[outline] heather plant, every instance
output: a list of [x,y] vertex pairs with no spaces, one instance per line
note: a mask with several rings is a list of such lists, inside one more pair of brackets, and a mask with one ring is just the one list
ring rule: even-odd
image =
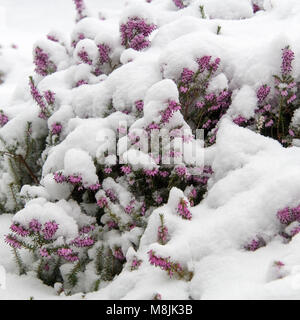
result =
[[296,207],[289,208],[291,207],[286,207],[282,209],[277,212],[277,217],[281,225],[280,235],[287,241],[291,241],[292,237],[299,233],[300,229],[300,206],[296,206]]
[[49,54],[46,52],[41,48],[37,46],[34,51],[34,64],[36,65],[35,72],[40,75],[45,76],[46,76],[55,72],[56,72],[57,68],[57,67],[54,62],[50,59]]
[[120,25],[121,41],[122,45],[126,48],[131,48],[138,51],[142,50],[146,48],[150,45],[150,41],[148,40],[148,36],[153,32],[156,27],[157,26],[151,23],[147,23],[145,20],[138,17],[132,17],[127,20],[127,22]]
[[217,125],[222,116],[226,113],[231,103],[231,91],[225,89],[216,94],[208,91],[208,87],[210,82],[217,71],[221,60],[217,57],[213,62],[211,56],[204,56],[197,59],[198,68],[196,71],[186,68],[183,69],[180,77],[177,81],[178,90],[180,94],[179,99],[182,107],[182,111],[185,119],[193,129],[204,129],[204,136],[208,145],[214,144],[217,130]]
[[190,281],[193,275],[193,274],[181,266],[181,264],[179,263],[174,262],[170,260],[170,257],[166,258],[161,257],[155,254],[156,253],[152,250],[148,251],[149,259],[150,264],[160,268],[165,271],[166,271],[170,278],[174,277],[179,279],[182,280]]
[[182,9],[188,6],[190,2],[189,0],[172,0],[176,7],[180,9]]
[[26,273],[29,267],[25,265],[22,261],[21,257],[17,250],[24,249],[32,253],[35,259],[37,277],[43,281],[46,285],[53,285],[57,282],[62,282],[62,276],[59,267],[65,262],[69,262],[73,264],[72,270],[68,275],[68,279],[74,287],[76,280],[76,273],[88,262],[87,249],[94,245],[95,240],[92,233],[95,229],[95,225],[86,226],[81,229],[77,237],[69,241],[64,237],[58,237],[57,233],[60,227],[55,221],[47,221],[43,223],[36,219],[32,219],[26,227],[19,223],[13,223],[10,228],[13,233],[7,235],[5,241],[12,247],[20,269],[20,273]]
[[[62,116],[57,116],[61,112],[65,115],[61,103],[60,93],[51,90],[41,91],[39,84],[39,77],[30,77],[29,87],[34,103],[40,108],[36,119],[43,128],[43,135],[33,135],[31,124],[27,129],[28,139],[28,149],[20,151],[9,146],[4,150],[5,164],[12,166],[11,171],[16,205],[13,210],[20,210],[26,202],[25,210],[32,201],[44,199],[46,203],[53,204],[60,200],[78,204],[83,214],[74,217],[79,229],[77,234],[70,237],[65,234],[64,226],[49,212],[46,221],[40,219],[38,215],[26,223],[18,221],[14,222],[11,234],[7,235],[6,242],[12,247],[21,272],[36,270],[38,276],[44,283],[53,286],[59,282],[64,293],[97,290],[104,286],[122,271],[123,267],[127,262],[126,251],[131,247],[136,251],[139,247],[139,243],[153,210],[167,202],[170,190],[174,187],[181,189],[186,197],[178,200],[176,214],[183,219],[191,221],[190,207],[198,204],[205,195],[208,180],[213,173],[210,167],[191,163],[183,158],[183,150],[176,145],[192,145],[195,141],[190,129],[184,120],[183,113],[189,123],[193,123],[193,106],[189,108],[190,102],[195,105],[203,100],[205,114],[197,113],[199,125],[193,128],[202,128],[210,116],[220,119],[230,100],[230,94],[223,90],[219,96],[207,96],[206,90],[209,82],[219,66],[219,58],[211,62],[211,57],[204,57],[198,61],[199,69],[194,75],[185,70],[179,85],[179,100],[176,84],[170,80],[162,80],[159,86],[172,86],[172,90],[176,91],[176,95],[169,95],[168,90],[158,103],[155,116],[147,116],[152,109],[145,104],[147,100],[140,97],[120,111],[116,105],[115,99],[108,99],[107,107],[103,107],[103,112],[108,118],[117,115],[130,120],[130,124],[136,124],[135,128],[129,128],[129,132],[120,126],[112,126],[118,144],[127,138],[128,146],[127,151],[116,155],[111,154],[109,150],[93,152],[89,149],[82,148],[81,152],[86,154],[90,163],[85,162],[73,170],[66,170],[66,154],[73,148],[81,149],[79,145],[67,144],[68,137],[78,130]],[[61,59],[65,59],[61,65],[70,66],[70,70],[79,70],[83,66],[87,71],[81,74],[87,77],[74,78],[75,87],[89,85],[91,79],[97,83],[96,77],[104,74],[108,75],[121,65],[113,43],[108,43],[104,38],[84,34],[80,28],[73,34],[70,45],[70,52],[67,51],[68,44],[64,44],[56,34],[48,34],[49,46],[63,46]],[[120,26],[122,44],[126,49],[142,50],[150,45],[149,36],[157,26],[141,18],[132,17]],[[162,140],[147,156],[151,164],[142,164],[136,165],[130,161],[124,163],[125,153],[136,152],[143,155],[141,143],[144,138],[150,146],[153,137],[159,140],[162,133]],[[59,64],[55,65],[50,55],[43,50],[38,50],[38,56],[34,53],[37,74],[45,77],[60,69]],[[168,274],[181,278],[190,279],[190,274],[178,264],[166,259],[160,258],[166,261]],[[157,232],[158,241],[165,245],[169,239],[168,230],[161,216],[161,224]],[[75,1],[80,23],[84,22],[83,1]],[[33,265],[25,265],[19,252],[25,252],[32,254]],[[98,119],[83,119],[90,116],[79,115],[74,107],[70,113],[81,122]],[[138,269],[142,262],[137,257],[128,263],[132,271]],[[52,155],[62,160],[62,164],[48,162]],[[224,110],[208,110],[217,101]],[[91,168],[93,179],[85,174],[87,166]],[[92,283],[85,284],[85,277],[92,277]],[[25,185],[24,197],[20,197],[19,191]],[[90,142],[84,135],[83,139],[88,146]],[[71,164],[77,161],[76,157],[71,157]],[[206,129],[212,130],[217,122]],[[57,189],[63,192],[52,192]],[[143,130],[141,135],[137,129]],[[72,77],[71,71],[67,76]],[[95,113],[91,117],[98,117]]]
[[297,84],[292,75],[292,63],[294,59],[294,52],[289,47],[285,47],[282,51],[281,74],[273,76],[274,80],[274,87],[264,84],[259,87],[257,91],[258,106],[255,111],[256,115],[255,119],[246,119],[240,116],[234,119],[234,122],[239,125],[253,127],[253,123],[255,123],[256,131],[263,135],[271,137],[279,141],[285,146],[291,145],[293,139],[299,137],[298,129],[292,123],[294,112],[298,107],[297,90]]
[[76,17],[76,22],[80,21],[82,19],[88,16],[86,7],[84,1],[85,0],[73,0],[75,5],[77,14]]
[[32,122],[27,122],[24,132],[23,139],[14,143],[9,143],[0,135],[1,149],[0,148],[1,164],[2,170],[8,173],[6,198],[2,199],[2,205],[5,209],[6,212],[13,212],[22,208],[23,202],[20,196],[20,191],[23,185],[30,184],[39,185],[39,178],[41,174],[41,157],[40,150],[43,150],[45,146],[45,141],[46,135],[42,135],[38,137],[33,137],[32,132]]

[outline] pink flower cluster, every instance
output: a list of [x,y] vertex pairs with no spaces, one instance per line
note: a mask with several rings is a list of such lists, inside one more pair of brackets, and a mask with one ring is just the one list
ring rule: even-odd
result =
[[249,251],[255,251],[259,248],[265,246],[265,241],[261,238],[260,237],[256,239],[252,239],[252,240],[249,244],[245,245],[245,247],[244,248]]
[[42,229],[43,234],[45,239],[48,240],[52,239],[58,229],[58,224],[54,221],[49,221],[44,224],[44,229]]
[[142,260],[138,260],[136,257],[132,260],[131,267],[131,271],[136,270],[139,268],[142,263]]
[[300,204],[299,206],[292,208],[287,207],[278,211],[277,213],[277,217],[281,223],[286,225],[291,223],[295,221],[300,221]]
[[173,2],[176,6],[177,8],[181,9],[185,8],[185,6],[182,0],[173,0]]
[[46,119],[50,114],[49,110],[46,104],[51,105],[53,105],[55,101],[54,95],[56,94],[49,90],[44,92],[44,95],[41,94],[35,85],[35,84],[32,77],[30,77],[29,85],[30,87],[31,94],[33,98],[40,108],[40,112],[39,117],[43,119]]
[[88,81],[83,79],[82,79],[78,81],[77,81],[75,85],[75,87],[79,87],[79,86],[88,84]]
[[130,166],[121,166],[121,172],[127,175],[131,173],[132,170],[131,170]]
[[179,275],[181,277],[183,273],[183,269],[179,263],[175,263],[170,261],[170,257],[168,258],[163,258],[155,255],[154,251],[152,250],[151,249],[148,253],[149,257],[149,261],[151,265],[153,265],[157,267],[159,267],[163,270],[167,271],[168,275],[171,277],[175,274]]
[[122,248],[116,248],[113,253],[114,257],[119,260],[121,261],[125,260],[125,258],[121,249]]
[[98,47],[99,54],[100,56],[99,60],[100,64],[108,63],[110,60],[109,53],[111,52],[111,48],[108,45],[104,44],[100,44],[96,47]]
[[0,126],[3,126],[9,121],[7,116],[2,112],[4,111],[0,111]]
[[261,103],[266,99],[270,92],[271,88],[272,87],[266,85],[266,84],[264,85],[263,85],[258,89],[257,94],[258,102]]
[[55,103],[55,93],[49,90],[48,90],[44,92],[44,97],[46,100],[47,104],[52,105]]
[[184,68],[181,74],[181,80],[183,83],[187,83],[191,82],[195,73],[191,70],[187,68]]
[[76,39],[72,41],[72,44],[71,44],[73,48],[75,48],[78,42],[81,40],[85,39],[85,35],[82,33],[78,33]]
[[71,249],[69,248],[61,248],[57,250],[57,255],[64,258],[66,260],[72,262],[78,261],[79,259],[78,255]]
[[247,119],[240,115],[236,117],[233,119],[233,121],[234,123],[240,126],[241,125],[246,123],[247,121]]
[[86,64],[91,65],[92,65],[93,62],[92,59],[91,60],[87,52],[83,47],[77,54],[81,61]]
[[15,236],[11,235],[6,235],[5,240],[5,242],[13,248],[16,249],[20,249],[22,245],[22,244]]
[[106,197],[101,197],[97,202],[97,204],[100,208],[104,208],[108,206],[108,202]]
[[40,48],[38,47],[36,47],[34,51],[34,64],[36,65],[35,72],[39,74],[40,75],[45,76],[52,73],[56,72],[57,68],[55,64],[50,60],[49,55]]
[[135,106],[138,111],[141,112],[143,111],[144,107],[144,102],[141,100],[139,100],[135,102]]
[[294,59],[294,53],[289,47],[285,47],[287,48],[282,49],[282,60],[281,71],[283,75],[288,75],[292,70],[292,62]]
[[87,17],[86,12],[85,13],[86,8],[83,0],[73,0],[75,4],[77,13],[77,18],[76,20],[77,22],[86,17]]
[[57,123],[53,123],[51,127],[52,129],[51,128],[51,133],[54,135],[58,135],[60,134],[62,129],[62,125],[60,123],[56,122]]
[[94,230],[95,230],[95,226],[92,224],[93,225],[89,225],[82,227],[79,231],[79,233],[80,235],[88,233]]
[[181,106],[175,101],[172,100],[168,102],[168,105],[166,109],[162,112],[161,113],[161,119],[162,123],[168,123],[175,112],[181,110]]
[[157,27],[153,24],[148,24],[145,20],[138,17],[128,18],[128,22],[121,24],[120,28],[122,45],[126,46],[127,48],[131,48],[135,50],[139,51],[149,46],[151,42],[147,38],[153,31]]
[[260,10],[262,9],[256,4],[253,4],[253,13],[255,13]]
[[95,242],[93,238],[89,237],[83,237],[85,238],[80,237],[76,237],[71,243],[71,244],[75,245],[75,246],[80,248],[81,247],[89,247],[93,245],[94,243]]
[[182,218],[184,219],[191,220],[192,216],[192,215],[188,208],[188,204],[187,201],[182,198],[178,204],[177,209],[177,211]]
[[197,59],[197,62],[199,66],[199,70],[201,73],[205,71],[206,70],[210,72],[214,72],[217,71],[218,68],[221,60],[220,58],[216,58],[215,61],[211,62],[211,56],[204,56],[202,57]]
[[29,235],[29,231],[24,228],[18,224],[13,223],[10,227],[11,230],[17,234],[23,237],[25,237]]

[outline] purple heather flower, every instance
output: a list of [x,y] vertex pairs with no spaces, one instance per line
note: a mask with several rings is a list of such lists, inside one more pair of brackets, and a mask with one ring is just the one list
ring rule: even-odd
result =
[[54,175],[54,180],[58,183],[62,183],[68,180],[67,179],[61,172],[55,172]]
[[86,12],[85,13],[86,8],[83,0],[73,0],[75,4],[77,13],[76,23],[77,22],[86,17],[87,17]]
[[294,94],[287,100],[287,104],[289,104],[293,102],[296,98],[296,95]]
[[39,251],[40,255],[43,257],[49,257],[50,256],[47,249],[45,248],[41,248]]
[[167,242],[168,234],[168,228],[165,226],[159,226],[158,231],[158,240],[161,244],[165,244]]
[[111,52],[111,48],[108,45],[104,44],[100,44],[96,47],[98,47],[98,49],[100,57],[100,64],[108,63],[110,61],[109,54]]
[[100,190],[98,189],[102,186],[98,183],[88,186],[88,189],[94,191]]
[[9,121],[7,116],[2,112],[0,112],[0,126],[3,126]]
[[19,225],[14,223],[14,224],[11,225],[10,229],[14,232],[23,237],[25,237],[29,235],[29,231],[24,228],[23,227]]
[[77,54],[80,59],[83,63],[85,63],[89,65],[92,65],[92,61],[89,57],[87,51],[86,52],[84,48],[82,48]]
[[121,249],[122,248],[117,248],[113,253],[114,257],[117,259],[121,261],[125,260],[125,258]]
[[109,229],[110,230],[114,228],[118,227],[117,223],[111,220],[107,222],[107,225]]
[[189,220],[191,220],[192,216],[191,213],[188,208],[188,204],[186,200],[182,199],[181,199],[179,203],[178,202],[177,211],[182,218]]
[[255,4],[253,4],[253,13],[255,13],[260,10],[261,10],[259,6]]
[[106,198],[107,197],[102,197],[97,201],[97,205],[101,208],[107,207],[108,206],[108,202]]
[[53,123],[51,127],[52,127],[51,132],[53,135],[59,135],[62,129],[62,125],[59,123]]
[[282,49],[282,60],[281,71],[283,75],[288,75],[292,70],[292,62],[294,59],[294,53],[289,47],[285,47],[287,48]]
[[154,24],[149,24],[144,20],[135,16],[134,18],[129,18],[128,21],[120,26],[121,38],[121,44],[130,48],[137,50],[142,50],[150,45],[150,41],[145,37],[148,37],[156,27]]
[[72,242],[72,244],[76,246],[77,247],[88,247],[93,245],[95,241],[90,237],[80,238],[82,237],[76,237]]
[[35,72],[43,76],[45,76],[52,73],[56,71],[57,69],[56,65],[49,59],[49,55],[40,48],[38,47],[36,47],[34,53],[34,64],[36,65]]
[[176,111],[181,110],[181,107],[176,101],[172,100],[170,101],[169,102],[167,107],[161,114],[161,118],[162,123],[168,123],[170,119]]
[[112,171],[113,170],[109,167],[106,167],[104,170],[104,171],[106,174],[110,174]]
[[181,81],[184,83],[189,83],[192,79],[194,75],[194,72],[191,70],[187,68],[184,68],[181,74]]
[[233,119],[233,121],[235,124],[240,125],[248,121],[247,120],[247,119],[239,115],[239,116]]
[[186,176],[187,172],[187,171],[186,167],[179,167],[175,168],[175,170],[176,174],[180,177],[182,177]]
[[251,251],[255,251],[261,247],[265,245],[265,243],[263,239],[261,238],[257,238],[259,239],[252,239],[252,241],[244,247],[246,250]]
[[76,175],[70,175],[69,177],[68,175],[67,181],[71,183],[72,184],[78,184],[82,182],[82,177],[79,175],[80,176]]
[[41,230],[42,224],[36,219],[32,219],[29,223],[29,230],[33,232],[39,232]]
[[47,39],[54,42],[58,42],[58,40],[59,39],[55,38],[55,36],[48,34],[47,37]]
[[138,51],[142,50],[146,48],[150,45],[150,41],[142,34],[138,34],[131,40],[130,44],[130,48],[131,48]]
[[142,112],[144,108],[144,102],[141,100],[139,100],[135,102],[136,109],[140,112]]
[[139,259],[135,258],[132,260],[131,267],[131,271],[138,269],[142,262],[142,260],[137,260]]
[[149,169],[144,169],[144,172],[146,176],[152,177],[156,176],[159,172],[160,171],[156,168],[151,170]]
[[290,136],[294,137],[295,135],[294,131],[290,129],[289,128],[288,132]]
[[31,94],[33,98],[36,102],[40,108],[42,113],[43,112],[46,110],[46,105],[43,97],[40,93],[36,86],[35,85],[33,80],[31,76],[30,78],[29,85],[30,86]]
[[44,229],[42,231],[46,240],[48,240],[52,239],[52,238],[58,229],[58,225],[57,223],[53,221],[49,221],[44,224]]
[[105,191],[106,196],[110,199],[110,201],[114,202],[118,199],[117,198],[113,190],[111,189],[109,189]]
[[274,122],[272,119],[270,120],[269,121],[265,123],[265,127],[271,127],[274,123]]
[[84,79],[77,81],[75,85],[75,87],[79,87],[79,86],[88,84],[88,81],[86,80],[82,80]]
[[55,93],[49,90],[48,90],[44,92],[44,96],[46,100],[47,103],[51,105],[53,105],[55,101]]
[[177,8],[181,9],[185,8],[185,5],[184,5],[182,0],[173,0],[173,2],[176,6]]
[[214,72],[217,70],[221,60],[219,59],[221,58],[216,58],[214,62],[210,63],[211,59],[211,56],[204,56],[202,57],[197,59],[197,62],[199,66],[199,70],[201,73],[205,71],[206,70],[213,72]]
[[151,265],[153,265],[157,267],[159,267],[163,270],[167,271],[170,277],[171,277],[175,274],[173,273],[182,273],[183,270],[180,264],[171,262],[170,263],[169,258],[163,258],[155,255],[153,250],[150,250],[148,253],[149,257],[149,261]]
[[126,175],[131,173],[131,168],[128,166],[121,166],[121,169],[122,173],[126,174]]
[[57,254],[62,257],[66,260],[72,262],[79,260],[78,256],[74,253],[72,249],[68,248],[61,248],[57,250]]
[[21,247],[21,243],[15,236],[11,235],[7,235],[5,238],[5,242],[13,248],[16,249],[20,249]]

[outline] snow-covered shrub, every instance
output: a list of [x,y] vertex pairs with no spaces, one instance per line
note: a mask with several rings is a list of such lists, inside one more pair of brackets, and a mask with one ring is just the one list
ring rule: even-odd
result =
[[179,99],[182,106],[182,110],[185,119],[193,129],[204,129],[207,143],[212,144],[215,140],[217,129],[217,125],[222,116],[225,114],[231,103],[231,92],[225,88],[220,93],[209,92],[209,85],[211,80],[218,69],[221,60],[217,57],[213,62],[211,56],[204,56],[197,59],[198,69],[194,71],[187,68],[184,68],[177,82],[178,89],[180,94]]
[[281,74],[273,76],[274,80],[274,87],[264,84],[257,89],[257,106],[255,119],[249,119],[239,116],[233,120],[236,124],[252,128],[262,134],[273,138],[281,142],[285,146],[291,145],[293,138],[299,138],[299,130],[297,126],[293,126],[293,116],[298,106],[297,91],[298,86],[292,74],[292,63],[294,59],[294,52],[288,47],[282,49],[282,53]]
[[[187,48],[192,47],[193,52],[180,60],[172,58],[170,51],[176,51],[172,46],[166,57],[159,53],[159,45],[162,41],[183,43],[188,29],[199,25],[203,30],[204,7],[197,8],[196,17],[185,18],[165,26],[162,18],[155,22],[134,7],[117,22],[97,19],[88,16],[83,1],[74,1],[77,9],[77,23],[69,40],[58,32],[51,32],[34,46],[35,75],[30,77],[29,88],[32,96],[25,111],[14,117],[1,113],[2,171],[0,194],[5,211],[17,212],[6,241],[13,249],[21,272],[34,271],[43,282],[63,289],[67,293],[86,292],[105,288],[121,272],[139,273],[148,263],[153,270],[164,269],[164,275],[185,284],[193,278],[194,267],[188,262],[183,240],[179,245],[182,251],[178,254],[172,246],[181,230],[188,230],[203,212],[193,210],[206,196],[207,188],[213,189],[221,175],[226,175],[227,171],[219,168],[213,159],[216,137],[224,121],[228,121],[232,95],[236,85],[227,59],[212,47],[194,48],[187,40]],[[288,135],[296,135],[297,130],[289,126],[298,100],[295,91],[295,81],[291,74],[292,51],[286,47],[283,52],[282,74],[275,78],[275,92],[265,83],[257,91],[258,102],[256,118],[247,119],[241,115],[229,120],[231,130],[240,129],[233,122],[281,141]],[[253,227],[236,247],[254,252],[267,243]],[[203,144],[191,134],[197,129],[203,129],[207,148],[206,159],[200,163],[194,161],[193,150],[199,147],[196,160],[203,159]],[[180,11],[170,5],[171,19],[193,9],[189,1],[173,1]],[[238,157],[223,164],[238,170],[244,163]],[[221,38],[220,29],[210,25],[209,37]],[[153,290],[148,297],[161,300],[161,294]],[[214,177],[212,163],[219,171],[218,177]],[[211,207],[219,207],[216,197],[211,202]],[[159,140],[150,151],[145,146]],[[244,1],[246,14],[249,6],[250,1]],[[165,28],[175,28],[166,36]],[[155,4],[148,0],[147,9]],[[165,65],[175,73],[164,70]],[[201,254],[210,251],[202,248]],[[227,196],[227,189],[221,194]],[[17,126],[18,132],[12,132]]]

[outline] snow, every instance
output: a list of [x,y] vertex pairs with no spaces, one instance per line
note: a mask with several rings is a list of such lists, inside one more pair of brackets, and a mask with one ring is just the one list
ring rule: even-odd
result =
[[[206,55],[221,58],[221,66],[208,89],[213,92],[229,88],[233,93],[233,100],[227,115],[221,120],[215,146],[205,149],[200,145],[198,157],[213,168],[214,173],[208,184],[207,194],[199,205],[190,208],[192,220],[184,220],[177,212],[178,201],[187,198],[182,190],[171,188],[168,202],[152,212],[145,231],[138,227],[120,234],[118,230],[111,230],[103,236],[111,248],[120,247],[128,260],[122,272],[95,292],[87,293],[83,299],[152,299],[154,293],[160,293],[164,299],[300,299],[300,235],[295,235],[289,243],[283,243],[278,235],[279,223],[275,213],[281,208],[299,206],[300,192],[300,147],[283,148],[277,141],[231,123],[231,118],[240,115],[246,118],[253,117],[257,102],[256,89],[263,84],[272,82],[272,76],[280,71],[281,49],[289,44],[297,57],[293,66],[295,80],[300,81],[300,44],[298,31],[300,14],[300,3],[296,0],[267,0],[258,2],[265,10],[254,14],[249,0],[195,0],[185,9],[177,10],[171,0],[146,2],[139,0],[85,0],[94,17],[81,20],[74,29],[75,10],[72,1],[26,0],[26,5],[19,1],[1,0],[0,15],[7,18],[0,26],[0,36],[3,47],[0,51],[0,71],[5,72],[5,82],[0,87],[0,106],[11,120],[0,132],[8,143],[14,143],[20,137],[24,137],[25,123],[30,120],[36,137],[41,137],[47,130],[45,122],[37,118],[38,108],[33,102],[28,89],[28,76],[33,74],[32,51],[37,45],[46,50],[58,67],[58,72],[44,78],[34,77],[40,91],[53,90],[56,94],[55,112],[48,120],[48,128],[59,121],[63,128],[57,144],[44,154],[41,185],[35,186],[23,185],[21,195],[26,201],[25,207],[14,215],[4,213],[0,215],[0,239],[8,233],[12,221],[28,226],[30,221],[37,218],[43,223],[54,220],[61,226],[55,236],[71,239],[77,236],[79,227],[94,220],[83,215],[83,207],[68,199],[72,191],[68,183],[56,184],[52,175],[59,170],[66,175],[80,175],[85,187],[101,182],[104,190],[113,190],[118,197],[120,204],[111,204],[115,215],[123,224],[130,223],[130,218],[122,210],[132,203],[131,193],[109,177],[100,182],[96,172],[95,159],[109,166],[116,160],[114,154],[105,155],[105,151],[113,149],[120,122],[126,122],[130,133],[134,133],[153,122],[158,123],[169,99],[178,101],[177,81],[184,67],[197,70],[196,58]],[[67,297],[39,281],[33,272],[19,276],[8,246],[0,240],[0,264],[6,271],[6,289],[0,289],[0,299],[82,299],[82,293]],[[157,24],[158,28],[151,36],[151,48],[140,52],[130,49],[122,50],[117,33],[120,22],[137,15]],[[166,272],[148,263],[149,250],[180,264],[194,275],[190,282],[168,277]],[[121,66],[108,75],[91,75],[91,69],[96,65],[99,53],[96,44],[106,43],[112,47],[112,62],[120,61]],[[144,152],[133,149],[123,152],[129,143],[126,135],[118,146],[124,159],[128,159],[134,170],[156,168],[155,162]],[[170,239],[164,246],[157,242],[157,231],[160,224],[160,213],[164,216]],[[144,100],[144,115],[138,120],[125,112],[133,109],[137,100]],[[245,246],[258,236],[263,237],[267,245],[253,252],[245,250]],[[182,125],[189,128],[178,110],[168,125],[170,129]],[[92,66],[79,64],[78,54],[84,48],[92,59]],[[76,39],[80,32],[87,38],[79,41],[73,50],[65,42]],[[143,261],[138,270],[131,271],[130,264],[134,256]],[[2,195],[10,176],[1,173],[0,191]],[[60,43],[50,41],[44,36],[51,32],[60,39]],[[203,5],[208,19],[201,19],[199,5]],[[112,103],[115,109],[113,113],[106,115],[106,107]],[[300,124],[299,109],[294,116],[294,124]],[[281,260],[284,265],[280,270],[273,264]],[[102,190],[95,195],[97,200],[106,195]],[[107,222],[111,217],[103,214],[100,221]],[[89,85],[75,86],[81,80],[86,80]],[[184,163],[190,162],[192,150],[187,148],[189,156]],[[10,48],[15,42],[20,48]],[[289,233],[294,225],[285,230]],[[218,26],[222,27],[217,35]]]

